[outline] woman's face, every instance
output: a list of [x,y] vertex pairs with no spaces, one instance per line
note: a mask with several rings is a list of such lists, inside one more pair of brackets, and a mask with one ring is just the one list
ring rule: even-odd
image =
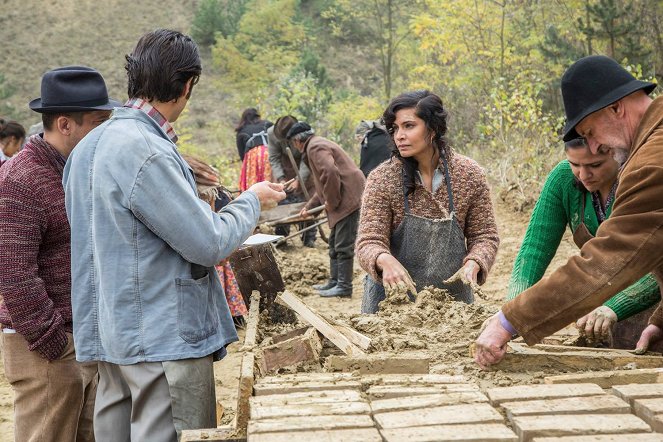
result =
[[572,172],[588,191],[593,192],[613,185],[618,176],[619,164],[613,158],[609,151],[606,153],[600,152],[593,155],[588,147],[579,147],[577,148],[571,148],[566,151],[566,155],[571,167]]
[[2,146],[2,150],[7,157],[11,157],[15,155],[20,149],[23,144],[24,140],[13,136],[11,136],[1,142]]
[[414,107],[407,109],[402,109],[396,112],[396,117],[393,126],[393,138],[399,152],[402,157],[414,157],[433,150],[434,149],[430,141],[429,132],[424,121],[416,115]]

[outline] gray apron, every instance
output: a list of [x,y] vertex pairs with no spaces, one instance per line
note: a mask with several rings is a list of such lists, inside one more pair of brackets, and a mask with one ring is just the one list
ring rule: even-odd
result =
[[[418,290],[428,286],[447,289],[455,300],[471,304],[474,299],[472,289],[459,281],[448,285],[442,282],[455,274],[463,265],[463,261],[467,254],[465,236],[455,217],[452,189],[447,160],[443,156],[444,173],[449,202],[449,217],[445,219],[429,219],[411,214],[405,188],[403,187],[405,215],[402,221],[393,233],[390,241],[391,253],[407,270],[415,283]],[[364,291],[361,313],[376,313],[380,302],[385,299],[384,286],[367,275],[364,282]]]

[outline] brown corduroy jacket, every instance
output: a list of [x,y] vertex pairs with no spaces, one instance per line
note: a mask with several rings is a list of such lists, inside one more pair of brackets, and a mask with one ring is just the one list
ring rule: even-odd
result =
[[365,176],[345,151],[335,143],[320,136],[313,136],[305,142],[303,159],[309,168],[313,177],[316,191],[305,207],[311,209],[325,203],[330,228],[334,227],[336,223],[360,208],[365,182]]
[[[582,247],[579,256],[575,256],[555,272],[503,306],[503,313],[528,344],[533,344],[589,312],[648,272],[652,272],[661,285],[663,274],[663,96],[653,101],[640,122],[628,159],[620,173],[618,190],[611,215],[598,229],[596,238],[589,241]],[[663,311],[660,305],[649,321],[663,328]]]

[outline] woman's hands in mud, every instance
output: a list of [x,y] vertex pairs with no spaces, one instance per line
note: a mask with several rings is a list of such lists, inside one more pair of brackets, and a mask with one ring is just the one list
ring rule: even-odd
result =
[[471,287],[476,291],[478,290],[478,286],[477,282],[478,278],[478,274],[480,270],[479,264],[475,261],[470,259],[453,275],[443,282],[446,284],[450,284],[459,281]]
[[400,287],[410,291],[416,296],[417,294],[415,284],[408,272],[394,256],[388,253],[381,253],[376,260],[376,265],[382,272],[382,278],[383,284],[387,290],[392,290]]

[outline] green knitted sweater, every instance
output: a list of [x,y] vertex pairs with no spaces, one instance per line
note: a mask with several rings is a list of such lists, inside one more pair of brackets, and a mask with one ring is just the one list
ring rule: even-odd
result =
[[[586,198],[585,207],[584,222],[589,232],[594,236],[598,228],[598,220],[595,212],[590,193],[581,191],[574,184],[575,179],[567,160],[563,160],[553,169],[547,179],[532,213],[526,233],[513,267],[506,300],[511,300],[541,279],[554,256],[563,236],[567,225],[573,233],[580,223],[582,197]],[[625,319],[650,307],[660,301],[661,295],[656,281],[652,275],[648,274],[604,303],[615,312],[619,320]],[[612,202],[605,213],[610,217]]]

